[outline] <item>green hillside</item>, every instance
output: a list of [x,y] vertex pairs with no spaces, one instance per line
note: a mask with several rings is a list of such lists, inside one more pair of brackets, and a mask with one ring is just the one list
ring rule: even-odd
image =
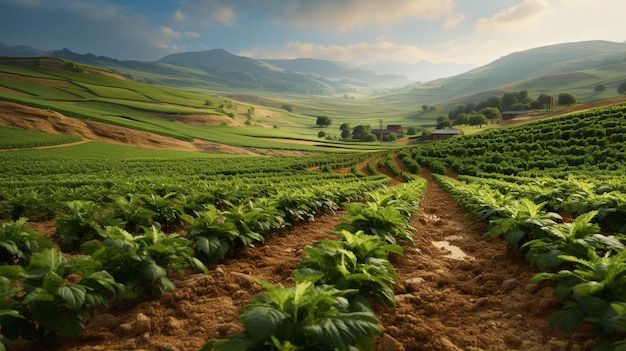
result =
[[[510,54],[489,64],[459,75],[418,84],[374,98],[377,103],[388,103],[392,106],[401,106],[417,102],[417,106],[424,104],[435,105],[446,112],[460,104],[480,101],[490,96],[501,96],[503,92],[526,90],[533,99],[543,92],[554,96],[566,92],[574,94],[580,102],[616,97],[618,84],[626,80],[626,44],[600,41],[568,43],[543,47]],[[607,89],[601,95],[593,90],[597,85],[604,85]]]
[[[341,143],[317,137],[320,128],[315,125],[316,115],[325,114],[319,107],[308,107],[299,112],[290,113],[280,106],[293,103],[288,99],[262,100],[263,102],[272,101],[273,107],[245,103],[204,91],[192,91],[142,83],[124,79],[112,72],[57,59],[44,58],[28,59],[17,59],[5,58],[0,60],[0,100],[56,111],[70,117],[100,122],[174,138],[184,141],[203,140],[249,148],[295,150],[315,152],[350,150],[369,150],[381,148],[378,143]],[[305,140],[309,143],[295,143],[287,140]]]

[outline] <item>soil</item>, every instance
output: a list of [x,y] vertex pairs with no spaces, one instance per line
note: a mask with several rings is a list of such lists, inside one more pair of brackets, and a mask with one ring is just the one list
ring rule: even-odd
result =
[[[549,327],[549,315],[562,307],[552,296],[552,286],[528,284],[535,272],[523,258],[523,254],[510,248],[503,241],[482,239],[487,225],[469,219],[459,204],[431,178],[428,170],[421,170],[420,175],[428,180],[426,193],[419,205],[419,213],[412,220],[414,245],[403,245],[405,255],[390,257],[400,279],[395,286],[396,306],[392,308],[378,308],[377,314],[381,323],[382,336],[375,339],[378,350],[436,350],[440,351],[521,350],[587,351],[600,344],[589,329],[581,327],[567,334]],[[44,346],[36,341],[17,340],[9,345],[8,351],[32,351],[45,349],[59,351],[137,350],[176,351],[198,350],[211,338],[221,338],[244,329],[238,317],[238,310],[263,290],[255,281],[259,279],[287,286],[295,284],[291,274],[304,255],[303,248],[321,239],[333,237],[332,232],[344,212],[320,215],[311,223],[300,223],[268,239],[265,246],[244,249],[230,256],[222,263],[210,266],[209,274],[192,273],[181,275],[171,271],[171,276],[177,288],[174,293],[165,293],[160,297],[117,303],[96,311],[82,336],[64,341],[54,348]],[[0,124],[51,132],[72,134],[77,133],[87,140],[105,140],[115,142],[125,133],[136,133],[122,141],[127,144],[163,148],[165,142],[171,148],[187,149],[221,147],[208,143],[196,146],[173,140],[163,140],[152,134],[147,136],[126,129],[120,135],[114,126],[99,129],[87,121],[70,119],[55,112],[0,102]],[[32,223],[41,234],[54,233],[53,223]],[[365,160],[356,168],[367,174]],[[401,180],[394,176],[394,185]]]
[[[569,334],[550,328],[549,315],[560,308],[560,303],[552,298],[552,286],[528,284],[535,272],[523,258],[522,254],[511,249],[502,240],[486,240],[481,237],[487,225],[468,219],[458,203],[431,178],[428,170],[421,170],[420,175],[428,180],[426,193],[419,205],[419,213],[412,220],[414,245],[403,244],[404,255],[390,258],[400,278],[394,289],[397,303],[394,308],[377,308],[383,334],[375,339],[378,350],[437,350],[446,351],[469,350],[530,350],[579,351],[590,350],[599,343],[588,329],[580,328]],[[255,281],[259,279],[286,286],[295,284],[291,274],[305,254],[303,248],[321,239],[334,237],[331,232],[345,213],[323,214],[311,223],[302,223],[269,238],[264,246],[245,249],[229,257],[222,263],[210,266],[209,274],[192,273],[183,276],[171,272],[177,289],[160,297],[113,304],[108,308],[96,311],[84,334],[74,339],[65,340],[51,351],[141,350],[198,350],[211,338],[221,338],[244,329],[238,317],[238,310],[263,290]],[[8,351],[32,351],[45,349],[40,343],[18,340],[9,345]],[[441,242],[461,251],[465,256],[453,255]],[[52,227],[39,224],[38,231],[54,231]]]

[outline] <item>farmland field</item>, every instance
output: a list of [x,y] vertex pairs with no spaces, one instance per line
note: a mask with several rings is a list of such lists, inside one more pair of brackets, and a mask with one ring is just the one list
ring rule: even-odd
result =
[[[184,350],[217,349],[255,349],[257,343],[287,349],[326,349],[355,347],[384,350],[623,350],[626,327],[626,180],[626,103],[619,103],[430,144],[386,149],[367,146],[341,148],[341,153],[321,153],[319,147],[304,144],[277,157],[262,156],[255,145],[275,153],[261,130],[242,132],[229,151],[240,155],[209,154],[193,140],[201,135],[207,152],[217,140],[205,129],[145,115],[202,108],[203,100],[194,94],[180,97],[195,106],[175,107],[150,104],[155,97],[166,99],[168,89],[139,93],[129,85],[83,83],[62,91],[40,91],[32,81],[59,78],[39,72],[28,79],[7,83],[5,88],[45,97],[79,119],[14,102],[30,103],[29,97],[4,90],[12,102],[2,102],[24,121],[47,115],[46,131],[57,134],[62,127],[98,135],[76,145],[76,139],[3,127],[11,146],[0,152],[0,245],[2,296],[0,303],[0,345],[9,350]],[[70,92],[79,100],[90,94],[80,109],[65,100]],[[104,103],[108,112],[126,111],[122,122],[101,112]],[[88,117],[117,122],[98,129]],[[33,149],[39,138],[53,148]],[[4,67],[5,74],[17,74],[20,69]],[[132,101],[110,103],[124,95]],[[237,139],[234,133],[220,138]]]

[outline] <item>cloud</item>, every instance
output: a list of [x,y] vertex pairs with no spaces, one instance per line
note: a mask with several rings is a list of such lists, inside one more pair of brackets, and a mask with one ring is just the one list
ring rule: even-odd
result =
[[444,22],[443,27],[446,29],[453,29],[455,28],[462,22],[466,19],[466,15],[458,13],[454,13],[456,14],[452,14],[448,17],[446,19]]
[[537,19],[543,14],[547,12],[550,8],[545,2],[544,0],[524,0],[522,3],[508,8],[499,12],[488,18],[479,18],[477,22],[477,28],[482,31],[495,29],[512,28],[517,28],[528,25],[528,23]]
[[434,19],[452,11],[455,3],[451,0],[388,0],[384,1],[376,0],[325,0],[317,1],[302,0],[294,2],[288,2],[274,19],[277,24],[287,24],[302,28],[311,28],[323,31],[343,31],[375,25],[398,23],[411,18],[416,19]]
[[360,43],[343,46],[337,45],[326,46],[318,44],[310,43],[291,42],[279,49],[257,49],[238,53],[238,55],[262,59],[263,58],[292,59],[304,57],[322,59],[334,61],[351,61],[398,60],[412,63],[428,57],[431,54],[423,51],[416,46],[408,45],[400,45],[387,41],[382,41],[374,43]]
[[180,8],[175,12],[174,17],[179,23],[190,26],[199,27],[208,27],[216,25],[220,25],[231,26],[235,25],[236,17],[234,8],[230,5],[223,4],[216,0],[203,0],[199,1],[183,1]]

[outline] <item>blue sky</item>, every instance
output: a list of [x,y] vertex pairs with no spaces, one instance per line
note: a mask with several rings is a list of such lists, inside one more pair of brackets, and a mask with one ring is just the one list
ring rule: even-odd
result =
[[66,48],[79,53],[90,53],[122,59],[153,61],[173,52],[198,51],[220,48],[235,54],[256,58],[289,58],[305,57],[362,63],[371,60],[398,60],[410,63],[425,60],[436,63],[449,62],[480,66],[513,52],[556,43],[590,40],[626,41],[626,33],[622,18],[626,12],[626,1],[618,0],[169,0],[0,0],[0,42],[9,45],[23,44],[46,50]]

